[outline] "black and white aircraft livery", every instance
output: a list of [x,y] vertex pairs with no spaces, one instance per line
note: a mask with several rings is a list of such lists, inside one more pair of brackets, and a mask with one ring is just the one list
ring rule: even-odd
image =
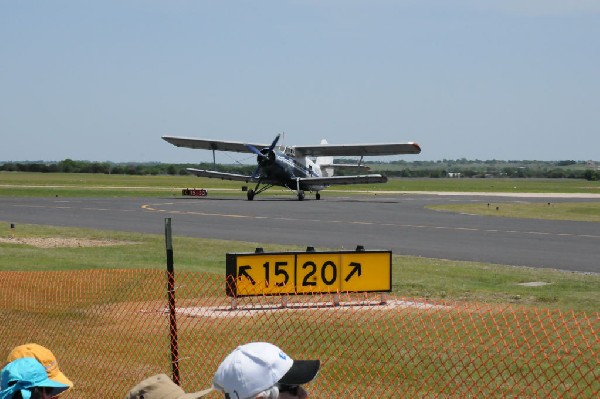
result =
[[[257,155],[257,167],[252,176],[191,168],[187,168],[188,172],[201,177],[256,183],[256,188],[247,190],[247,200],[253,200],[255,196],[274,186],[282,186],[296,192],[298,199],[303,200],[307,191],[316,193],[316,200],[320,199],[320,191],[331,185],[383,183],[387,182],[387,177],[379,174],[364,174],[348,176],[334,176],[334,170],[342,168],[360,170],[369,170],[362,162],[364,156],[381,156],[403,154],[420,154],[421,148],[415,142],[378,144],[353,144],[329,145],[324,139],[320,145],[306,146],[277,146],[280,136],[278,134],[270,145],[184,137],[162,136],[164,140],[176,146],[195,149],[213,150],[213,162],[215,151],[223,151],[245,153],[253,153]],[[334,164],[332,159],[337,156],[361,156],[357,164]]]

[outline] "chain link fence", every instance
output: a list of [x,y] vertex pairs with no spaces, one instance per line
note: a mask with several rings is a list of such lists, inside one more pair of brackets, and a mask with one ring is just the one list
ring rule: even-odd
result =
[[[173,280],[176,305],[170,309],[167,299],[169,273],[156,270],[87,270],[81,271],[25,272],[0,272],[0,355],[5,357],[14,346],[34,341],[51,349],[59,359],[60,367],[76,386],[60,398],[121,398],[140,380],[157,373],[176,375],[186,392],[210,387],[214,372],[224,357],[238,345],[253,341],[268,341],[279,346],[294,358],[320,358],[323,366],[318,376],[307,388],[312,398],[418,397],[423,398],[513,397],[542,398],[594,398],[600,396],[599,313],[594,314],[471,303],[433,303],[425,300],[401,298],[393,295],[342,293],[335,295],[316,294],[310,295],[230,298],[225,296],[226,280],[220,275],[196,272],[177,272]],[[220,398],[219,393],[212,393],[209,398]]]

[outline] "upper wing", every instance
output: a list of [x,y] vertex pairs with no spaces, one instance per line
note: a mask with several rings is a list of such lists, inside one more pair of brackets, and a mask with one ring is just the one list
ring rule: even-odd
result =
[[193,168],[186,168],[188,172],[200,177],[217,178],[224,180],[241,181],[245,182],[256,181],[257,179],[250,176],[243,175],[239,174],[228,173],[197,169]]
[[379,174],[370,174],[366,175],[342,176],[323,177],[319,177],[301,178],[299,180],[304,183],[311,185],[339,185],[360,184],[383,183],[387,182],[387,177]]
[[327,144],[308,146],[297,146],[291,147],[296,156],[377,156],[403,154],[419,154],[422,148],[416,143],[411,142],[407,143],[358,144],[338,145],[333,145]]
[[197,149],[224,151],[235,152],[250,153],[254,152],[247,147],[248,144],[256,148],[260,148],[269,147],[269,144],[253,144],[249,143],[215,140],[184,137],[166,136],[162,136],[162,139],[176,146],[181,147]]

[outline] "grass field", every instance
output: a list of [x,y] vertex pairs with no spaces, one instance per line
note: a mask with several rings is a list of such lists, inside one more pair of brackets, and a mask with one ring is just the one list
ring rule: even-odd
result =
[[[569,334],[555,336],[555,331],[539,331],[538,320],[515,318],[517,313],[492,311],[489,318],[479,319],[480,303],[502,304],[498,309],[523,307],[544,320],[549,314],[585,312],[594,324],[600,307],[600,274],[588,274],[480,263],[393,255],[393,295],[424,302],[470,303],[474,313],[438,311],[432,319],[430,313],[413,310],[390,313],[376,325],[387,326],[372,333],[371,324],[382,314],[347,313],[347,322],[331,316],[313,320],[314,314],[290,313],[289,319],[257,323],[253,321],[242,326],[243,333],[262,338],[268,333],[278,335],[282,326],[289,328],[291,340],[299,341],[298,336],[336,337],[326,344],[320,341],[318,351],[328,350],[324,358],[328,361],[316,385],[326,393],[338,386],[355,388],[354,392],[367,392],[372,386],[373,378],[356,382],[356,374],[375,370],[383,375],[404,376],[407,368],[412,378],[439,382],[443,393],[454,384],[467,387],[500,387],[485,397],[515,396],[502,391],[531,392],[539,393],[540,386],[557,385],[572,389],[571,384],[587,386],[587,392],[596,392],[593,373],[594,347],[582,346],[585,356],[579,352],[580,341],[568,342]],[[0,271],[81,271],[85,281],[94,282],[87,274],[96,269],[166,269],[165,238],[159,235],[20,224],[11,229],[9,221],[0,221]],[[13,301],[7,299],[10,320],[20,320],[46,340],[50,326],[56,328],[63,347],[92,357],[90,374],[85,355],[62,364],[80,372],[76,394],[96,391],[98,381],[111,381],[116,374],[128,386],[142,376],[108,372],[102,361],[112,355],[110,366],[128,364],[133,348],[138,348],[140,373],[148,373],[149,365],[162,364],[159,355],[165,338],[161,330],[149,328],[148,313],[128,312],[125,320],[101,319],[102,329],[94,328],[79,346],[74,345],[81,334],[73,334],[82,316],[76,309],[67,323],[56,323],[56,318],[67,316],[50,314],[50,319],[12,309]],[[180,187],[213,187],[231,195],[241,195],[239,184],[185,177],[54,175],[0,173],[0,196],[151,196],[180,195]],[[173,242],[175,271],[196,271],[210,273],[225,279],[225,253],[253,251],[258,245],[266,251],[306,250],[302,247],[181,237],[175,236]],[[518,209],[511,209],[505,204],[494,204],[481,210],[497,216],[550,218],[557,214],[566,219],[589,218],[597,215],[599,201],[587,203],[521,204]],[[212,350],[224,345],[223,339],[237,332],[228,321],[204,321],[214,328],[181,326],[180,338],[188,343],[184,366],[195,375],[185,377],[186,383],[202,374],[191,368],[187,355],[213,353],[207,349],[194,351],[192,344],[203,343]],[[452,191],[493,191],[482,181],[403,180],[376,187],[386,190],[415,191]],[[588,189],[585,182],[545,181],[521,181],[515,190],[530,190],[534,192],[598,192],[598,185]],[[18,342],[26,331],[7,327],[4,340]],[[533,338],[521,333],[533,321],[532,331],[541,334]],[[514,185],[513,181],[493,180],[496,188]],[[394,328],[414,325],[416,329],[400,334]],[[467,208],[442,210],[460,212],[475,212],[472,205]],[[100,360],[95,350],[89,355],[89,346],[103,348]],[[197,284],[180,280],[181,287],[197,288]],[[539,342],[548,336],[553,344],[546,348]],[[40,286],[28,283],[27,289],[36,293]],[[32,320],[37,317],[44,322],[32,329]],[[498,331],[497,320],[506,322],[506,329]],[[425,389],[419,397],[436,396]],[[580,367],[585,378],[572,371]],[[393,380],[389,385],[393,390],[399,383]],[[212,364],[205,373],[212,373],[216,365]],[[386,363],[380,361],[389,357],[396,360]],[[481,369],[471,370],[474,361]],[[207,368],[203,357],[197,362]],[[180,300],[186,288],[178,290]],[[213,362],[224,355],[212,355]],[[161,345],[152,348],[153,339]],[[589,334],[593,343],[593,325]],[[165,315],[156,313],[162,322]]]
[[560,201],[543,203],[537,202],[503,203],[475,204],[454,204],[436,205],[428,206],[427,208],[436,210],[496,217],[527,218],[554,220],[567,220],[593,222],[600,222],[600,201],[596,202],[561,202]]
[[[241,190],[242,183],[187,176],[143,176],[88,174],[54,174],[11,172],[0,172],[0,196],[28,196],[97,197],[181,195],[181,188],[207,188],[211,192],[225,193],[245,197]],[[350,193],[358,191],[362,194],[366,191],[409,191],[486,192],[531,193],[567,193],[600,194],[600,181],[590,181],[570,179],[408,179],[392,178],[385,184],[341,186],[331,187],[332,190]],[[264,195],[292,194],[289,190],[274,188]]]

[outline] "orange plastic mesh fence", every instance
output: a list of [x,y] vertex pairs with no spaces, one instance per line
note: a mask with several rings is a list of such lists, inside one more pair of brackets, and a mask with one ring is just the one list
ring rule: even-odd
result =
[[[318,398],[361,397],[553,397],[592,398],[600,395],[599,341],[598,337],[599,315],[552,310],[493,306],[484,304],[432,303],[422,300],[409,300],[386,294],[318,294],[289,297],[283,296],[229,298],[225,296],[225,279],[220,275],[178,271],[175,275],[176,309],[180,381],[186,392],[210,387],[214,372],[224,357],[238,345],[253,341],[267,341],[278,345],[294,358],[321,358],[322,368],[317,378],[307,386],[310,396]],[[0,272],[1,350],[3,358],[16,345],[34,341],[48,347],[58,356],[61,370],[77,385],[60,398],[122,398],[132,386],[146,377],[160,373],[172,374],[166,272],[154,270],[91,270],[60,272]],[[222,397],[217,393],[211,393],[210,398]]]

